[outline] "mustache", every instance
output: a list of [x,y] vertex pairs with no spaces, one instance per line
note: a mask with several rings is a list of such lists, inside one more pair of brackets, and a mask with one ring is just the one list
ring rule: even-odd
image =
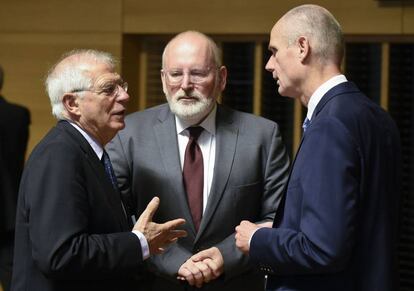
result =
[[195,98],[199,100],[202,99],[203,96],[200,94],[196,92],[187,93],[183,91],[179,91],[173,95],[173,98],[177,100],[182,98],[186,98],[190,97],[191,98]]

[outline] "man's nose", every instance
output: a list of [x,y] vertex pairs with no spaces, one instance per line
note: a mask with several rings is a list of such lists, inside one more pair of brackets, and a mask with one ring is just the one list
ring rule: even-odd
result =
[[273,56],[270,56],[268,61],[267,62],[265,66],[265,69],[270,72],[273,72],[274,68],[273,61]]
[[191,81],[191,75],[189,74],[184,74],[183,77],[183,79],[181,83],[181,88],[184,90],[188,90],[188,89],[193,87],[193,83]]
[[124,88],[120,87],[118,92],[117,99],[118,102],[128,102],[130,98],[129,94],[127,92]]

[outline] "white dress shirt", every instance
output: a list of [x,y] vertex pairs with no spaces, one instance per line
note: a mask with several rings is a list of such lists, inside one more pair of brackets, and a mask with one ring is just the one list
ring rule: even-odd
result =
[[[215,162],[216,140],[216,118],[217,106],[216,104],[210,113],[199,126],[203,127],[203,131],[197,141],[203,156],[204,175],[203,192],[203,214],[205,210],[208,200],[213,177]],[[183,171],[184,160],[186,147],[189,140],[189,132],[187,128],[195,124],[190,124],[176,117],[176,125],[177,135],[180,157],[181,168]]]

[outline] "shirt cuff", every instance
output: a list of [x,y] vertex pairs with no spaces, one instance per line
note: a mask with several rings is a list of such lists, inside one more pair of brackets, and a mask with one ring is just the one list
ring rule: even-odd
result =
[[260,228],[256,228],[258,229],[254,230],[250,237],[248,245],[249,245],[249,250],[250,248],[251,241],[253,237],[253,236],[257,230],[261,229]]
[[132,232],[137,236],[140,242],[143,259],[144,260],[145,260],[150,257],[150,255],[149,246],[147,241],[144,235],[139,231],[133,230]]

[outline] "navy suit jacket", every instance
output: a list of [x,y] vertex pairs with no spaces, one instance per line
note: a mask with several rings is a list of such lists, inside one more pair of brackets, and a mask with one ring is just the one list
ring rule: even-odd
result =
[[274,228],[258,230],[251,239],[250,259],[269,273],[267,290],[309,290],[386,291],[395,290],[397,221],[400,181],[400,145],[398,129],[387,113],[361,93],[353,83],[348,82],[337,85],[327,92],[316,107],[295,159],[284,197],[274,223]]
[[68,290],[123,290],[140,290],[140,286],[134,278],[142,261],[141,245],[137,236],[131,232],[127,219],[122,209],[120,195],[114,190],[101,162],[85,138],[71,125],[65,121],[60,121],[43,139],[33,151],[25,167],[20,185],[16,224],[15,251],[12,287],[12,291],[25,290],[59,291]]

